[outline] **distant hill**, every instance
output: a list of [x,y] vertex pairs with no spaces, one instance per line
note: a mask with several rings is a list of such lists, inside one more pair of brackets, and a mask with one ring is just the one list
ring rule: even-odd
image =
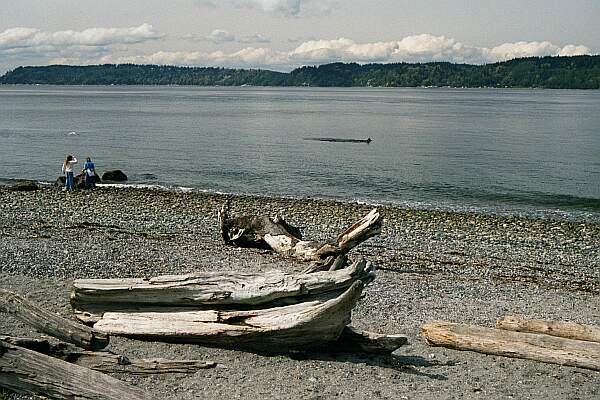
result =
[[164,66],[153,65],[113,64],[86,66],[57,65],[34,67],[19,67],[0,77],[0,84],[100,85],[145,85],[260,86],[370,87],[492,87],[578,89],[600,89],[600,55],[590,56],[524,58],[484,65],[453,64],[445,62],[414,64],[405,63],[360,65],[355,63],[335,63],[317,66],[299,68],[287,73],[264,70]]

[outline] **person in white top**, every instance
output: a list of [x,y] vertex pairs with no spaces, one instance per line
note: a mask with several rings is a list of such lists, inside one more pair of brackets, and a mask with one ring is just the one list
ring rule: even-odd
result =
[[62,165],[62,173],[66,175],[65,184],[65,190],[71,192],[73,189],[73,165],[77,163],[76,157],[72,155],[68,155]]

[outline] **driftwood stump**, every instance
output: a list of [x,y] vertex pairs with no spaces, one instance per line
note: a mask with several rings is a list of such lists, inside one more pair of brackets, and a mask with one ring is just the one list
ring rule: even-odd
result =
[[321,266],[312,270],[328,269],[338,257],[343,256],[359,244],[381,232],[382,219],[378,211],[374,209],[339,235],[336,239],[321,243],[314,241],[303,240],[298,229],[292,226],[279,217],[271,218],[267,216],[244,216],[228,218],[228,203],[219,210],[218,217],[221,235],[226,244],[245,247],[267,248],[285,256],[316,263]]

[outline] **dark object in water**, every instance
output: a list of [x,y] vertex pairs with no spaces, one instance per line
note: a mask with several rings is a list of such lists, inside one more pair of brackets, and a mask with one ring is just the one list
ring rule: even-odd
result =
[[359,139],[339,138],[305,138],[305,140],[325,141],[328,142],[338,142],[359,143],[365,143],[369,144],[372,140],[370,137],[366,139]]
[[106,171],[102,176],[102,181],[109,181],[118,182],[127,181],[128,179],[126,175],[120,170],[113,170],[109,171]]

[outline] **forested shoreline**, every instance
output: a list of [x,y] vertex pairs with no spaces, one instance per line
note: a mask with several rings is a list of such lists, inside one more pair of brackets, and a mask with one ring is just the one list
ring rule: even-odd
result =
[[600,55],[586,56],[565,57],[531,57],[484,65],[454,64],[448,62],[375,64],[339,63],[301,67],[287,73],[258,69],[235,69],[208,67],[186,67],[153,65],[113,64],[82,66],[59,65],[18,67],[0,77],[0,84],[96,85],[186,85],[209,86],[289,86],[332,87],[468,87],[575,89],[600,89]]

